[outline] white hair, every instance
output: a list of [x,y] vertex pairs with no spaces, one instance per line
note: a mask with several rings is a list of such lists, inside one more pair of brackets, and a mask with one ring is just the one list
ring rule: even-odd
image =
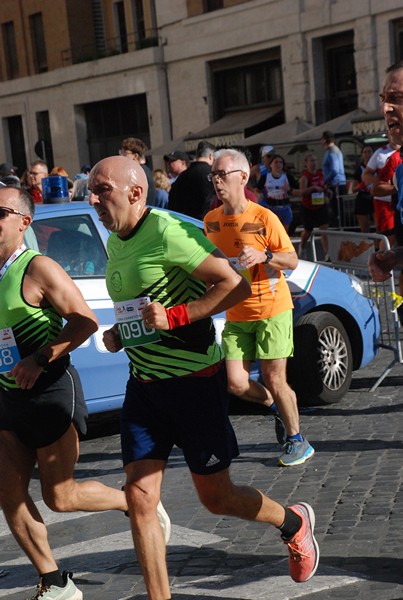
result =
[[225,148],[219,150],[214,153],[214,161],[228,156],[231,157],[234,167],[238,168],[246,173],[249,178],[250,172],[250,166],[248,161],[245,155],[241,152],[232,148]]

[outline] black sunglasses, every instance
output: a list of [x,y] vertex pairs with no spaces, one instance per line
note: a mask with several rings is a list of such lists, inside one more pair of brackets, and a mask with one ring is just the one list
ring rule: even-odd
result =
[[8,214],[14,214],[22,216],[28,216],[23,213],[14,209],[6,207],[0,207],[0,220],[4,219],[6,218]]

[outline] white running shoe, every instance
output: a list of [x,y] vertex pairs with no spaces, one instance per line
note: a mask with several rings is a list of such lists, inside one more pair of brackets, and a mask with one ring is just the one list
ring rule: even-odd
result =
[[37,592],[30,600],[83,600],[83,593],[76,587],[71,578],[72,577],[72,573],[63,572],[63,578],[66,582],[65,587],[59,587],[54,585],[48,586],[44,584],[41,578],[37,586]]
[[[171,522],[169,517],[166,511],[163,506],[160,500],[157,506],[157,513],[160,524],[165,542],[166,546],[169,541],[171,533]],[[127,510],[124,514],[129,518],[129,513]],[[121,487],[122,491],[124,491],[124,486]]]
[[169,517],[166,511],[163,506],[162,502],[160,501],[157,506],[157,512],[158,518],[161,526],[166,546],[168,543],[170,538],[171,532],[171,522]]

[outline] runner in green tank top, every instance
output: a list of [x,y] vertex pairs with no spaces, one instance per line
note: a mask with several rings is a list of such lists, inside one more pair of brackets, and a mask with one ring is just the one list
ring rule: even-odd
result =
[[169,456],[175,443],[182,450],[201,501],[212,513],[229,515],[273,525],[279,529],[290,552],[290,572],[294,581],[303,582],[313,576],[318,565],[319,551],[313,532],[315,518],[312,508],[302,502],[286,509],[254,488],[234,485],[229,474],[230,461],[239,453],[236,438],[228,416],[228,397],[223,361],[212,336],[210,317],[244,300],[252,292],[249,284],[231,265],[227,258],[206,240],[197,227],[183,223],[161,211],[146,208],[147,182],[142,167],[124,156],[105,158],[95,165],[89,176],[90,203],[95,207],[101,221],[111,233],[108,248],[107,286],[115,306],[116,324],[104,334],[104,343],[111,353],[124,348],[131,361],[131,370],[121,417],[121,440],[126,479],[125,487],[137,557],[141,564],[149,599],[167,599],[171,597],[163,540],[157,521],[155,508],[160,498],[163,476]]
[[[154,210],[146,212],[141,225],[133,236],[123,242],[116,233],[112,233],[108,241],[108,249],[109,259],[106,274],[108,292],[114,302],[122,302],[136,298],[149,297],[152,302],[160,302],[163,307],[171,307],[196,300],[206,292],[206,284],[191,274],[215,249],[203,234],[190,225],[164,211]],[[146,336],[144,345],[125,348],[131,363],[132,373],[141,380],[162,379],[186,375],[202,370],[222,360],[221,350],[215,340],[215,333],[211,318],[208,317],[194,323],[178,328],[173,331],[163,330],[159,332],[158,340],[150,343],[150,335]],[[125,334],[125,329],[120,326],[121,334]]]
[[[32,306],[25,301],[21,292],[21,285],[26,269],[33,258],[40,253],[27,249],[16,258],[4,274],[0,284],[0,331],[6,329],[9,335],[12,333],[18,353],[22,357],[28,356],[55,338],[60,332],[62,328],[62,319],[52,306],[44,307]],[[7,389],[20,389],[13,376],[9,375],[13,356],[9,345],[0,350],[0,386]]]
[[[34,206],[31,196],[21,188],[1,187],[0,192],[0,504],[13,535],[36,569],[40,578],[35,598],[50,599],[80,600],[82,595],[66,572],[61,574],[48,542],[46,527],[28,492],[30,479],[37,462],[43,497],[49,507],[58,512],[116,510],[127,511],[128,506],[123,492],[106,486],[96,481],[75,482],[73,473],[79,452],[78,430],[85,433],[86,407],[78,374],[69,363],[69,353],[83,343],[97,328],[97,321],[75,284],[60,266],[49,258],[24,248],[24,233],[32,221]],[[67,323],[62,326],[62,317]]]

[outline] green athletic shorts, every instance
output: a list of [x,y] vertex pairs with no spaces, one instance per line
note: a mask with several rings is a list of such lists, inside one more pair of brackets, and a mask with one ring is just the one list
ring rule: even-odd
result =
[[236,322],[226,321],[222,335],[222,346],[226,360],[240,360],[271,359],[287,358],[293,355],[293,325],[292,310],[288,310],[270,318],[256,321]]

